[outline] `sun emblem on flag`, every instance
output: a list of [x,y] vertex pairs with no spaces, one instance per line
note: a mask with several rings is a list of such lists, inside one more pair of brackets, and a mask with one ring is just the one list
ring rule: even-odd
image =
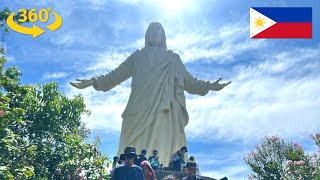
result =
[[264,18],[261,18],[260,16],[257,18],[255,18],[255,23],[254,21],[255,27],[259,28],[259,29],[264,27],[264,25],[266,22],[265,23]]

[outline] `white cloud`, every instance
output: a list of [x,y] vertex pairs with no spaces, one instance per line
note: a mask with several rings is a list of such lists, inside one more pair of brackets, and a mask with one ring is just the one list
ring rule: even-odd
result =
[[[117,67],[129,56],[131,52],[128,52],[127,49],[132,48],[143,45],[145,39],[139,39],[132,44],[124,45],[124,49],[111,49],[98,53],[96,60],[91,64],[86,66],[84,70],[86,72],[90,72],[92,76],[102,75],[103,74],[109,72]],[[232,39],[230,36],[235,33],[228,32],[225,30],[221,30],[220,37],[211,36],[207,36],[205,30],[201,33],[190,34],[186,35],[177,36],[171,40],[168,40],[168,46],[179,49],[182,51],[190,51],[191,46],[199,46],[198,50],[206,51],[210,54],[212,54],[216,51],[220,51],[215,49],[211,50],[209,46],[221,43],[225,39]],[[101,107],[93,106],[89,105],[88,107],[92,107],[92,109],[95,109],[91,116],[95,116],[100,121],[95,121],[101,123],[95,123],[93,122],[89,124],[93,128],[101,128],[102,126],[98,124],[109,124],[109,123],[100,122],[103,121],[114,119],[113,127],[108,127],[114,130],[120,130],[120,127],[115,128],[116,125],[120,125],[121,119],[120,115],[124,108],[125,104],[112,104]],[[202,53],[196,53],[199,55],[189,56],[184,60],[188,61],[192,61],[199,60],[199,58],[208,58],[209,55],[205,55]],[[122,110],[113,110],[109,113],[106,111],[98,111],[98,109],[108,109],[107,106],[118,107],[118,108],[123,107]],[[229,45],[224,46],[233,49],[232,45],[234,45],[231,41],[239,41],[234,38],[230,41]],[[109,98],[103,102],[110,102],[110,97],[110,92],[108,92],[104,95]],[[225,56],[227,52],[223,52],[217,56]],[[222,29],[233,29],[225,27]],[[229,58],[233,58],[233,55],[230,55]],[[112,100],[117,97],[112,96]],[[93,101],[88,98],[87,98],[88,101]],[[240,49],[238,53],[242,53]],[[113,92],[117,92],[116,88]],[[231,51],[234,53],[237,51]],[[90,94],[91,99],[93,97]],[[93,117],[89,119],[95,119]],[[129,87],[127,90],[130,91]],[[118,113],[116,116],[115,112]],[[238,29],[237,31],[242,31]],[[126,102],[128,98],[124,101]],[[106,129],[107,127],[103,125]],[[91,73],[94,72],[94,74]]]
[[16,62],[16,58],[13,56],[7,56],[7,62],[10,63],[15,63]]
[[126,51],[122,50],[110,49],[103,52],[97,54],[97,57],[95,61],[84,70],[85,71],[110,71],[116,68],[117,67],[124,61],[129,57],[130,53]]
[[[95,91],[92,87],[80,90],[75,88],[70,85],[67,86],[66,91],[67,96],[72,97],[73,95],[80,94],[84,97],[84,101],[87,109],[91,111],[91,115],[88,117],[83,115],[82,119],[87,125],[90,129],[95,130],[103,130],[109,133],[118,133],[120,132],[122,120],[121,115],[128,101],[131,89],[127,86],[131,81],[129,80],[116,87],[110,91],[106,92]],[[87,77],[76,77],[82,79],[89,79],[87,78],[95,76],[91,74]]]
[[[319,90],[320,76],[316,69],[320,67],[319,62],[315,61],[320,55],[319,49],[304,49],[285,52],[281,52],[273,56],[270,47],[260,50],[267,46],[270,41],[249,39],[249,27],[245,27],[244,18],[234,25],[223,25],[219,29],[208,26],[197,28],[181,27],[185,30],[178,34],[167,34],[173,32],[173,29],[166,29],[168,48],[173,50],[180,54],[182,60],[186,63],[192,63],[198,61],[215,62],[225,64],[236,61],[236,57],[244,55],[248,52],[259,50],[263,61],[257,60],[250,62],[246,65],[234,67],[231,77],[233,82],[230,86],[220,92],[207,94],[205,97],[193,96],[187,99],[187,107],[191,118],[186,130],[191,139],[205,139],[209,141],[216,138],[226,138],[226,140],[241,139],[245,140],[259,138],[267,134],[277,134],[285,136],[296,136],[297,134],[314,132],[320,125],[315,119],[320,116],[317,110],[320,106]],[[94,92],[94,90],[73,90],[73,93],[85,93],[88,109],[92,110],[92,115],[86,120],[92,129],[104,129],[118,132],[121,127],[121,114],[126,104],[130,91],[129,85],[125,84],[118,87],[109,92],[103,93]],[[92,64],[86,65],[84,71],[92,76],[96,76],[109,72],[114,69],[132,53],[132,49],[143,47],[144,38],[140,38],[134,42],[121,45],[121,48],[106,50],[98,54]],[[119,21],[110,25],[117,32],[128,26]],[[126,96],[118,95],[125,92]],[[137,0],[134,4],[141,2]],[[263,56],[268,57],[267,61]],[[123,0],[123,4],[128,2]],[[294,114],[291,112],[299,112]]]
[[247,65],[236,68],[235,73],[232,79],[233,83],[220,92],[202,97],[193,98],[186,101],[190,116],[190,122],[187,128],[187,132],[192,139],[203,139],[204,136],[209,141],[218,138],[222,138],[228,140],[243,139],[241,140],[259,139],[265,135],[269,134],[277,134],[282,137],[298,137],[304,134],[307,139],[309,134],[319,131],[320,123],[319,119],[320,113],[318,110],[320,107],[320,85],[320,74],[319,70],[320,66],[320,62],[316,60],[319,55],[319,48],[313,49],[298,49],[290,52],[283,52],[270,59],[255,65]]
[[103,9],[105,5],[108,5],[106,4],[110,3],[110,1],[100,0],[85,0],[84,2],[91,4],[91,8],[96,9],[96,10]]
[[244,163],[243,157],[250,151],[245,149],[243,145],[233,146],[231,150],[228,145],[221,146],[211,149],[212,147],[208,145],[206,150],[196,154],[194,154],[196,162],[199,163],[199,167],[201,175],[219,179],[225,177],[229,179],[245,179],[250,172],[250,168]]
[[248,171],[248,168],[244,166],[240,165],[237,165],[233,166],[229,166],[225,168],[218,170],[213,170],[209,171],[201,172],[201,175],[209,177],[216,178],[221,179],[219,178],[227,177],[228,179],[237,180],[242,180],[246,178],[246,176],[238,175],[240,174]]
[[118,2],[125,4],[136,5],[140,3],[142,3],[146,1],[138,0],[118,0]]
[[200,60],[205,61],[213,61],[221,63],[225,63],[236,60],[234,57],[243,53],[249,50],[251,51],[257,49],[266,45],[265,40],[252,40],[248,38],[249,31],[248,27],[242,25],[246,23],[238,23],[233,25],[224,25],[220,28],[206,27],[199,28],[195,30],[191,29],[184,33],[181,33],[172,38],[169,38],[167,42],[170,49],[177,51],[180,55],[182,60],[187,63],[196,61]]
[[65,34],[65,33],[63,34],[61,33],[49,39],[50,42],[57,45],[61,45],[68,46],[72,45],[75,41],[75,36],[70,34]]
[[[208,62],[213,61],[221,63],[227,63],[231,61],[236,61],[235,56],[242,54],[249,50],[253,50],[266,45],[265,40],[258,40],[252,41],[247,38],[243,38],[249,33],[247,28],[239,26],[240,23],[232,26],[228,25],[216,30],[207,29],[203,28],[197,31],[190,31],[180,34],[176,34],[167,39],[168,49],[172,49],[179,54],[183,62],[190,63],[197,61],[206,61]],[[105,50],[97,55],[97,59],[84,71],[93,71],[101,69],[105,69],[110,70],[115,68],[122,62],[136,49],[144,47],[144,37],[134,41],[134,42],[122,45],[121,48]],[[116,33],[120,29],[129,27],[126,25],[120,25],[123,23],[117,23],[111,25]]]
[[45,73],[43,76],[44,79],[56,79],[63,78],[68,76],[68,74],[64,72],[55,72],[53,73]]
[[[187,106],[190,117],[190,121],[186,130],[191,139],[205,139],[208,141],[218,138],[224,138],[227,140],[241,139],[243,140],[258,139],[267,134],[277,134],[284,137],[295,137],[315,132],[320,125],[317,119],[320,115],[318,110],[320,107],[320,97],[317,92],[320,92],[320,77],[318,69],[320,68],[320,62],[316,60],[319,56],[319,48],[313,49],[296,49],[289,52],[281,52],[273,56],[266,52],[269,58],[262,61],[257,60],[250,64],[234,67],[232,76],[233,83],[220,92],[216,93],[212,92],[204,97],[187,95]],[[128,80],[125,84],[107,93],[99,93],[90,91],[89,95],[86,99],[92,104],[88,106],[94,111],[89,119],[96,122],[91,123],[90,127],[99,129],[103,126],[106,130],[119,131],[121,127],[121,114],[127,102],[130,91]],[[85,71],[90,72],[92,76],[100,75],[108,72],[115,68],[131,54],[125,50],[114,50],[112,49],[98,54],[97,59],[91,65],[87,66]],[[230,42],[226,46],[230,54],[231,61],[236,54],[242,55],[246,50],[250,50],[255,46],[263,45],[263,41],[255,45],[250,43],[246,47],[241,47],[242,43],[237,44],[232,42],[242,41],[233,37],[225,31],[219,36],[229,36]],[[213,44],[226,38],[217,39],[200,35],[184,42],[182,37],[180,37],[170,43],[176,42],[176,46],[181,45],[180,49],[186,49],[196,44]],[[190,61],[193,57],[197,60],[203,57],[189,55]],[[126,93],[128,96],[117,96],[122,93]],[[102,100],[101,104],[96,103]],[[194,40],[198,38],[199,42]],[[224,56],[222,52],[221,57]]]
[[[210,62],[212,61],[220,63],[227,63],[231,61],[236,61],[235,56],[240,55],[250,50],[250,51],[266,46],[266,40],[252,40],[248,38],[249,30],[248,28],[240,24],[244,23],[239,23],[232,25],[226,25],[219,28],[206,27],[195,29],[197,30],[185,28],[188,30],[178,34],[174,33],[170,27],[165,28],[166,33],[167,37],[167,47],[172,50],[179,54],[183,62],[187,63],[191,63],[197,61],[205,61]],[[136,49],[144,47],[144,36],[134,42],[122,45],[122,49]],[[119,29],[128,28],[128,26],[119,22],[111,25],[116,33]],[[174,34],[171,34],[167,32],[171,32]]]

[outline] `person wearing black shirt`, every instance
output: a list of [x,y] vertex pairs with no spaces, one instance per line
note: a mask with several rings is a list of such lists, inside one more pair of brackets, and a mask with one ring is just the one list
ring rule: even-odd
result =
[[169,166],[171,170],[176,171],[181,171],[182,167],[184,167],[185,163],[184,158],[184,153],[188,152],[187,147],[185,146],[183,146],[180,150],[173,154],[170,159],[170,163]]
[[120,155],[123,156],[125,159],[125,165],[123,166],[117,167],[114,171],[113,176],[112,174],[111,180],[145,180],[144,175],[142,169],[138,166],[136,166],[133,162],[136,156],[136,151],[134,147],[130,146],[128,147],[126,147],[124,151],[124,154]]
[[140,166],[142,161],[148,160],[147,159],[145,156],[147,152],[146,150],[142,150],[140,154],[141,155],[139,155],[135,158],[134,163],[135,165]]

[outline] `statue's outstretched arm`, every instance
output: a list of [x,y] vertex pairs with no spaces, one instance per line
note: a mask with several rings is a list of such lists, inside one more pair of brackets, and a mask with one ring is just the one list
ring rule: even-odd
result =
[[96,77],[89,79],[77,79],[77,82],[70,82],[71,85],[79,89],[83,89],[90,86],[93,86],[96,90],[101,91],[107,91],[113,88],[114,87],[127,79],[132,76],[133,62],[133,57],[135,53],[132,54],[132,55],[127,58],[127,60],[122,63],[115,69],[109,73],[98,77]]
[[76,79],[76,82],[70,82],[70,84],[74,87],[78,88],[79,89],[83,89],[93,85],[94,81],[95,80],[87,79]]
[[210,82],[208,81],[201,80],[194,77],[183,67],[185,71],[184,72],[184,88],[188,93],[192,94],[196,94],[204,96],[205,95],[209,92],[210,88]]
[[226,83],[221,83],[220,85],[219,81],[223,78],[221,76],[219,79],[212,83],[211,83],[209,88],[211,89],[209,90],[219,91],[231,83],[231,81],[230,81]]
[[[226,83],[220,83],[221,77],[217,80],[211,83],[212,82],[200,80],[194,77],[188,72],[186,72],[185,75],[185,88],[187,92],[195,92],[195,93],[192,94],[200,94],[196,92],[206,92],[204,93],[206,94],[209,90],[218,91],[222,90],[225,87],[231,83],[231,81],[230,81]],[[202,93],[199,95],[204,95],[203,93]]]
[[181,65],[184,76],[184,86],[186,91],[192,94],[196,94],[203,95],[207,94],[209,90],[219,91],[231,83],[231,81],[224,83],[221,84],[219,83],[222,78],[220,78],[214,82],[211,83],[211,82],[198,79],[192,76],[186,69],[183,63],[181,62],[180,57],[178,57]]

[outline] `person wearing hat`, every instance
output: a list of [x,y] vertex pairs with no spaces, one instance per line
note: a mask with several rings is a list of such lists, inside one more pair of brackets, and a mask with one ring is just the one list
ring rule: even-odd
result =
[[188,176],[185,177],[180,180],[202,180],[204,179],[198,176],[196,176],[196,169],[197,163],[193,161],[194,162],[190,161],[186,163],[187,173],[188,171]]
[[184,158],[184,153],[188,152],[187,147],[185,146],[183,146],[180,150],[173,154],[170,159],[170,163],[169,166],[171,170],[176,171],[181,171],[182,167],[184,167],[185,163]]
[[134,147],[131,146],[127,147],[126,147],[123,154],[120,155],[125,159],[125,164],[124,166],[120,166],[115,169],[113,174],[111,178],[111,180],[144,180],[144,175],[142,169],[138,166],[136,166],[133,162],[137,155],[136,154],[136,150]]

